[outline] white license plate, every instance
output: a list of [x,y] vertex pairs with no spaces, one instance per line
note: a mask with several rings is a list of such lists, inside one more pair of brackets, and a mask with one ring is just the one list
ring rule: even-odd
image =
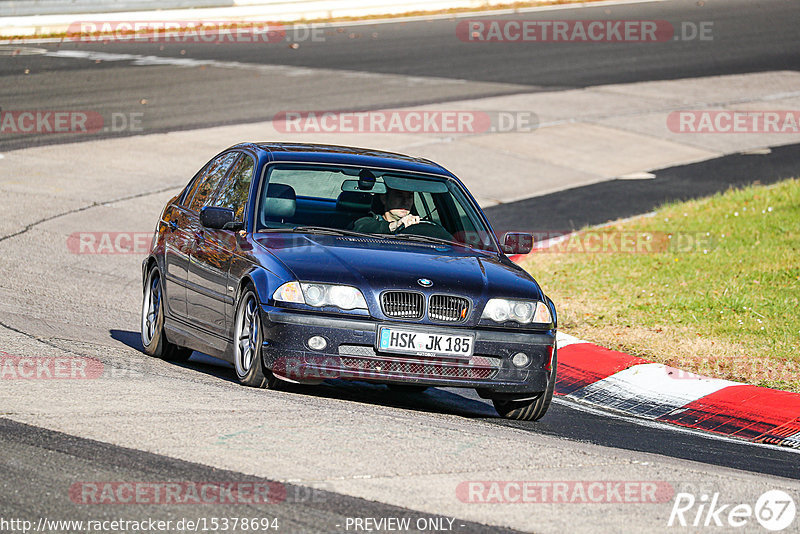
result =
[[472,356],[474,348],[474,335],[457,335],[428,332],[383,326],[379,328],[378,349],[383,351],[417,355],[439,355],[468,357]]

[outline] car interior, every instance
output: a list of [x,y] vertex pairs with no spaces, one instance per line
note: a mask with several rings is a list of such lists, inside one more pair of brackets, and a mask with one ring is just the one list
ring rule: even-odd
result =
[[[345,230],[352,230],[357,220],[371,214],[383,214],[385,210],[380,195],[386,191],[387,186],[382,176],[367,184],[368,190],[364,190],[364,182],[360,179],[349,179],[341,171],[321,172],[317,169],[312,170],[288,168],[271,174],[264,201],[260,205],[256,225],[260,228],[292,228],[298,226],[317,226]],[[414,201],[410,212],[433,224],[420,224],[412,226],[399,232],[441,238],[488,249],[492,249],[469,219],[456,205],[451,193],[442,182],[391,176],[392,180],[401,180],[400,185],[406,190],[415,190]]]

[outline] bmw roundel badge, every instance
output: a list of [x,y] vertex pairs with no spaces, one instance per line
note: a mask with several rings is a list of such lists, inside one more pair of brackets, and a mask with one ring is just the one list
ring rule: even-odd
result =
[[423,287],[430,287],[434,284],[433,283],[432,281],[426,278],[420,278],[419,280],[418,278],[418,283]]

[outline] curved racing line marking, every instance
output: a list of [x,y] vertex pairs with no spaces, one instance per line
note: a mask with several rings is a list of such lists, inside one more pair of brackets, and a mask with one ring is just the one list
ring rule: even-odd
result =
[[800,448],[800,394],[701,376],[608,349],[558,333],[559,367],[555,394],[658,422],[668,423],[759,443]]

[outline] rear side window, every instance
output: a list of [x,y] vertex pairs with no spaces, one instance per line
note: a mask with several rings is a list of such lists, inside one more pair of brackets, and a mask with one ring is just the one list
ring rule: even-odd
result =
[[190,210],[198,212],[206,203],[210,196],[217,188],[238,156],[239,152],[229,152],[216,158],[209,164],[201,177],[199,177],[192,189],[187,196],[188,206]]
[[231,172],[222,184],[216,194],[213,200],[208,205],[233,209],[237,221],[243,221],[243,218],[248,199],[250,186],[252,179],[255,165],[253,160],[249,155],[244,155],[236,164]]
[[347,177],[337,170],[328,171],[318,168],[308,169],[288,167],[284,168],[275,168],[270,172],[269,184],[280,184],[291,187],[298,197],[316,198],[335,201],[338,197],[342,190],[342,181]]

